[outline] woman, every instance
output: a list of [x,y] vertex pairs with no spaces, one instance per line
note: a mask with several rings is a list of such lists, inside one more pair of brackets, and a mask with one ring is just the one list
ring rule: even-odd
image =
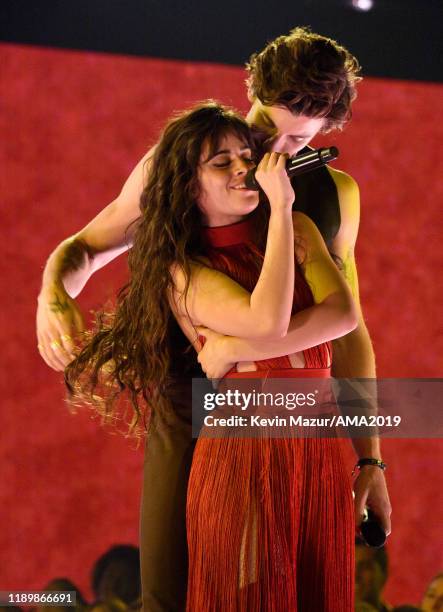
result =
[[[253,353],[244,360],[259,361],[263,351],[281,355],[281,343],[294,336],[290,325],[304,323],[299,351],[347,333],[356,323],[351,299],[314,225],[304,215],[291,212],[294,194],[285,170],[285,156],[275,153],[265,155],[257,169],[256,176],[268,199],[269,205],[259,204],[258,193],[245,189],[244,176],[253,165],[249,128],[240,117],[215,103],[205,103],[172,120],[167,126],[151,160],[149,180],[141,199],[142,216],[138,224],[129,261],[131,280],[120,293],[115,313],[107,319],[102,317],[98,329],[66,372],[66,381],[73,396],[87,401],[108,418],[117,416],[119,400],[127,391],[134,416],[129,428],[134,431],[152,412],[151,428],[174,426],[176,415],[190,410],[182,398],[181,384],[192,357],[184,344],[177,342],[176,321],[190,342],[199,350],[196,327],[203,326],[222,334],[259,342],[245,347]],[[191,573],[188,597],[188,609],[244,609],[244,585],[259,584],[255,570],[232,585],[233,596],[226,602],[218,586],[200,606],[204,580],[198,547],[192,547],[192,538],[199,537],[199,528],[193,514],[193,500],[199,487],[195,478],[190,490],[188,526],[191,534]],[[160,550],[162,538],[151,533],[146,547],[142,530],[142,572],[144,547],[146,563],[155,575],[161,562],[157,553],[151,556],[150,550]],[[324,370],[328,367],[329,351],[325,344],[307,353],[307,367],[313,364]],[[207,440],[200,444],[194,473],[199,474],[199,465],[217,449],[217,441]],[[169,487],[177,508],[182,502],[187,479],[186,474]],[[157,485],[153,481],[168,481],[166,474],[148,475],[149,487],[144,488],[152,497]],[[146,609],[171,609],[159,597],[157,601],[144,599]],[[169,525],[178,517],[170,504],[167,512],[159,503],[155,511],[169,516]],[[287,370],[300,363],[299,355],[283,359]],[[314,306],[311,293],[301,274],[301,268],[309,283],[315,277]],[[310,307],[308,314],[292,317],[295,296],[296,309]],[[294,227],[296,235],[296,255],[303,267],[294,266]],[[172,583],[179,578],[169,573],[168,577],[159,574],[158,578]],[[347,509],[352,513],[351,496],[349,488]],[[280,602],[288,610],[294,599]],[[210,573],[217,573],[215,560]],[[142,512],[142,523],[150,515]]]

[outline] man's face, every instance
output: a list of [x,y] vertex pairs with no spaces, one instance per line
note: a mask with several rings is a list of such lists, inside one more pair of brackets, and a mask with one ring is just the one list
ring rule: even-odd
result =
[[296,115],[290,112],[287,108],[278,106],[265,106],[259,100],[255,100],[246,118],[249,124],[257,128],[268,135],[268,137],[264,144],[266,150],[288,153],[292,157],[299,151],[308,144],[324,125],[325,119],[308,117],[304,115]]

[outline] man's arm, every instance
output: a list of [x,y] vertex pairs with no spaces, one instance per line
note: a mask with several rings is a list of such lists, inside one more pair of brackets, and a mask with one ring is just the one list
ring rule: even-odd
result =
[[370,337],[362,313],[359,295],[358,278],[354,251],[358,234],[360,215],[360,202],[358,185],[350,176],[342,172],[329,169],[337,188],[340,206],[341,222],[339,231],[332,244],[331,249],[337,263],[351,290],[358,311],[359,323],[356,329],[348,335],[334,341],[333,376],[340,378],[358,377],[363,378],[376,378],[375,357]]
[[[331,250],[352,292],[358,312],[358,326],[354,331],[333,342],[333,360],[332,373],[335,378],[365,378],[374,379],[376,375],[375,358],[369,334],[362,313],[359,296],[358,278],[354,253],[358,232],[360,216],[360,202],[358,185],[348,174],[328,168],[336,185],[340,207],[341,220],[340,229],[331,246]],[[382,470],[375,466],[366,466],[361,469],[354,486],[355,496],[356,522],[360,524],[365,504],[370,505],[380,519],[386,532],[390,533],[390,519],[391,507]],[[378,436],[370,436],[366,438],[352,437],[354,449],[359,457],[370,457],[381,459],[380,442]],[[376,408],[368,404],[368,412],[373,412]]]
[[146,178],[146,163],[153,156],[152,148],[139,162],[126,181],[118,197],[105,208],[79,232],[60,243],[49,257],[44,270],[41,290],[38,297],[37,320],[38,351],[49,366],[61,371],[74,356],[73,335],[83,329],[82,315],[74,299],[81,291],[92,274],[129,248],[131,244],[133,232],[133,223],[140,215],[139,202]]

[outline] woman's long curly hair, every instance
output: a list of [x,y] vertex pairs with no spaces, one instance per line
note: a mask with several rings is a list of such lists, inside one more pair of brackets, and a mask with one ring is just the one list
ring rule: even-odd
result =
[[[138,437],[147,431],[151,410],[168,410],[172,408],[170,398],[177,372],[177,326],[168,301],[168,292],[174,285],[170,267],[175,263],[182,267],[187,279],[186,293],[189,284],[191,260],[197,260],[204,252],[202,233],[203,218],[197,203],[199,188],[197,171],[203,146],[208,145],[210,155],[214,154],[221,139],[230,132],[253,147],[247,123],[234,111],[213,101],[206,101],[174,117],[166,126],[149,164],[149,177],[140,199],[141,216],[137,222],[133,245],[128,257],[130,280],[119,292],[115,309],[111,313],[101,312],[97,317],[96,329],[86,335],[85,344],[76,358],[65,370],[65,380],[68,390],[68,401],[72,406],[84,404],[91,406],[101,415],[105,423],[118,421],[129,413],[130,417],[128,435],[134,434]],[[259,240],[263,240],[266,212],[258,212]],[[195,356],[191,353],[184,357],[195,363]]]

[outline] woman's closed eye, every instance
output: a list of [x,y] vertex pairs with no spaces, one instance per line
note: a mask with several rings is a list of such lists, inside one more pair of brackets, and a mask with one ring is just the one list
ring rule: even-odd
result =
[[[227,167],[235,160],[228,159],[226,160],[218,161],[213,163],[213,166],[219,168]],[[254,159],[250,157],[242,157],[243,161],[251,165],[255,165],[256,163],[255,159]]]

